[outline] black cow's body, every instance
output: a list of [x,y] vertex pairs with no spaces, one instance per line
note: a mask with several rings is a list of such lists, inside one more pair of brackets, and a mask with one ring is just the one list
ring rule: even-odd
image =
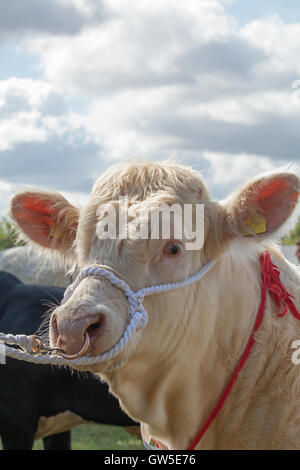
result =
[[[54,416],[67,411],[71,411],[85,420],[99,423],[126,426],[135,425],[133,421],[122,412],[116,399],[108,393],[107,386],[99,381],[90,374],[77,374],[65,368],[59,368],[48,365],[36,365],[6,357],[6,365],[0,365],[0,433],[4,449],[31,449],[41,416],[47,417]],[[49,309],[49,301],[60,301],[65,289],[54,287],[25,285],[15,277],[0,270],[0,332],[18,334],[22,333],[29,334],[35,333],[42,321],[43,314]],[[44,438],[44,448],[49,449],[70,449],[70,432],[67,431]]]

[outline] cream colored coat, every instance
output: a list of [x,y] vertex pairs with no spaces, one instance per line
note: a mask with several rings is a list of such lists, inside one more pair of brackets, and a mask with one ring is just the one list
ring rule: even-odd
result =
[[[170,449],[186,449],[207,417],[235,366],[249,337],[260,301],[261,278],[259,253],[267,249],[281,272],[281,278],[288,291],[296,297],[295,303],[300,309],[300,273],[296,267],[287,262],[272,242],[273,237],[290,216],[295,206],[300,188],[299,178],[291,172],[284,170],[259,177],[221,203],[212,201],[199,174],[188,168],[166,162],[160,163],[141,162],[113,167],[96,182],[89,203],[79,211],[58,194],[34,191],[17,195],[12,202],[12,216],[18,225],[23,237],[45,248],[46,252],[58,253],[66,259],[72,258],[80,268],[94,264],[108,266],[135,289],[154,284],[182,279],[194,272],[208,259],[217,259],[217,263],[201,281],[183,289],[146,298],[144,303],[149,315],[148,325],[117,358],[95,366],[91,369],[108,383],[113,394],[118,397],[123,408],[135,420],[142,422],[146,436],[153,437]],[[198,449],[295,449],[300,447],[300,367],[292,363],[292,342],[300,337],[300,322],[289,314],[279,319],[274,301],[268,296],[266,311],[262,326],[256,336],[256,344],[223,409],[198,445]],[[161,240],[100,240],[96,237],[97,209],[101,204],[116,200],[125,193],[132,204],[148,207],[157,202],[201,203],[205,205],[205,243],[201,251],[183,251],[178,257],[165,256],[162,248],[166,242]],[[122,293],[105,281],[85,278],[65,305],[55,308],[54,313],[63,327],[79,322],[87,315],[103,312],[103,326],[93,340],[90,354],[100,354],[117,343],[128,321],[128,304]],[[265,217],[266,231],[260,234],[243,235],[256,214]],[[124,360],[124,365],[113,372],[108,369]],[[55,343],[57,333],[51,327],[50,338]]]

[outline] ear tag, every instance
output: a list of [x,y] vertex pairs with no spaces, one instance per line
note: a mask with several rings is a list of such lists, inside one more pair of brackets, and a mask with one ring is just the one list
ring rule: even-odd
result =
[[[244,222],[245,226],[247,226],[243,229],[242,233],[244,236],[249,235],[253,235],[253,233],[259,234],[261,233],[265,233],[267,230],[265,217],[257,213],[254,213],[248,217]],[[246,230],[248,226],[249,230]]]
[[49,235],[50,238],[57,238],[57,240],[61,241],[65,238],[66,234],[66,232],[59,232],[59,230],[53,227],[50,232]]

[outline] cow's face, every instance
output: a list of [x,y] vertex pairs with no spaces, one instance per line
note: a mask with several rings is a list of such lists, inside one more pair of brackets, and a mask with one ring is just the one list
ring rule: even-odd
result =
[[[46,248],[57,250],[66,257],[72,254],[77,264],[76,273],[86,266],[97,265],[109,269],[136,291],[144,287],[183,279],[199,269],[205,261],[219,256],[232,238],[244,234],[262,236],[277,229],[291,213],[297,198],[300,181],[292,174],[281,174],[256,180],[223,205],[211,201],[198,174],[189,169],[171,164],[138,163],[118,166],[110,170],[95,183],[88,205],[79,212],[59,195],[52,193],[31,192],[18,195],[12,200],[12,215],[23,232],[33,241]],[[197,338],[197,344],[205,345],[213,331],[215,315],[205,316],[205,296],[210,295],[196,284],[186,288],[145,298],[144,303],[149,319],[145,330],[136,333],[126,348],[115,358],[92,367],[92,371],[105,371],[114,368],[130,358],[140,363],[142,368],[150,357],[162,364],[182,353]],[[121,337],[129,321],[128,302],[123,292],[105,280],[89,276],[81,281],[70,298],[53,312],[50,323],[50,339],[53,346],[59,340],[66,353],[75,354],[83,347],[87,334],[90,339],[88,355],[99,355],[113,347]],[[181,238],[174,237],[175,227],[171,223],[169,239],[160,234],[153,239],[150,226],[147,222],[148,238],[121,237],[120,202],[126,196],[129,206],[128,223],[135,221],[133,214],[150,214],[150,209],[160,204],[178,204],[183,208],[185,204],[204,204],[204,245],[193,249],[186,250],[187,241],[183,233]],[[116,209],[116,228],[114,236],[103,239],[101,232],[108,214],[107,209],[112,206]],[[141,218],[142,223],[150,221]],[[199,317],[202,325],[199,329]]]

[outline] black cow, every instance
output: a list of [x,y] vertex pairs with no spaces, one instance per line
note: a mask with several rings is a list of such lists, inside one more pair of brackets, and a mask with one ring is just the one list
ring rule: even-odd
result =
[[[32,449],[40,418],[56,416],[67,411],[72,412],[87,421],[98,423],[125,426],[137,425],[131,419],[122,412],[117,400],[108,393],[107,386],[88,373],[79,374],[72,372],[67,368],[60,368],[48,365],[36,365],[6,357],[6,365],[0,365],[0,433],[4,449]],[[35,333],[42,321],[44,315],[49,308],[49,303],[54,301],[60,302],[64,293],[64,289],[50,286],[25,285],[13,275],[0,270],[0,332],[16,334],[30,334]],[[48,450],[65,449],[70,449],[71,437],[70,431],[62,432],[57,433],[44,438],[44,448]]]

